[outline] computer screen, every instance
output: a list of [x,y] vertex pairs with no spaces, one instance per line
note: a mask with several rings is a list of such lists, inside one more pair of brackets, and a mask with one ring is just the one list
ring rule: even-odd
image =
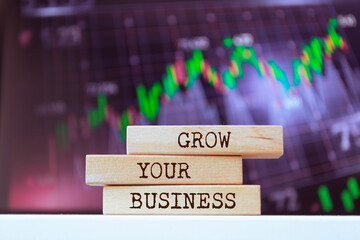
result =
[[2,212],[46,213],[102,213],[102,189],[85,185],[85,154],[126,154],[126,127],[130,125],[283,125],[284,155],[279,159],[244,160],[244,184],[261,184],[262,214],[360,214],[360,67],[360,30],[357,22],[360,16],[360,5],[358,1],[229,1],[184,1],[40,0],[7,1],[5,8],[1,94],[0,208]]

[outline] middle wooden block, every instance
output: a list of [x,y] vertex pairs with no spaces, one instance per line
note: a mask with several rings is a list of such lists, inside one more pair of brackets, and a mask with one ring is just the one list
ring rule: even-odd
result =
[[242,158],[238,156],[171,156],[163,155],[159,156],[153,155],[86,155],[86,183],[89,185],[171,185],[219,184],[243,184],[242,162]]

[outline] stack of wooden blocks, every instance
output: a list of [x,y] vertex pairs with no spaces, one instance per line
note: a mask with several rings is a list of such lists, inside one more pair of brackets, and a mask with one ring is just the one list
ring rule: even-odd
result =
[[243,175],[242,158],[259,158],[263,159],[278,158],[283,154],[283,135],[281,126],[212,126],[128,126],[127,131],[127,155],[86,155],[86,183],[90,185],[103,186],[103,214],[175,214],[214,215],[261,215],[260,185],[243,185]]

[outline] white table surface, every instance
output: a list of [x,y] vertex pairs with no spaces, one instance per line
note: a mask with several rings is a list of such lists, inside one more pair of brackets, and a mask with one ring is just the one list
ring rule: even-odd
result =
[[149,216],[69,215],[0,215],[0,240],[17,239],[44,239],[48,240],[57,239],[77,239],[96,240],[105,239],[172,239],[243,239],[299,239],[303,240],[320,239],[360,240],[360,216]]

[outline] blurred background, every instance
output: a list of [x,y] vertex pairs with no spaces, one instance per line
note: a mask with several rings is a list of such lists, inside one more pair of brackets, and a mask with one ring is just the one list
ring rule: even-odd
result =
[[147,125],[198,124],[279,124],[284,126],[284,156],[277,160],[244,160],[244,184],[262,184],[262,214],[360,214],[360,68],[360,27],[360,1],[310,1],[260,0],[246,1],[185,1],[45,0],[1,1],[1,38],[0,191],[0,213],[102,213],[102,189],[85,185],[85,154],[125,153],[126,126],[136,124]]

